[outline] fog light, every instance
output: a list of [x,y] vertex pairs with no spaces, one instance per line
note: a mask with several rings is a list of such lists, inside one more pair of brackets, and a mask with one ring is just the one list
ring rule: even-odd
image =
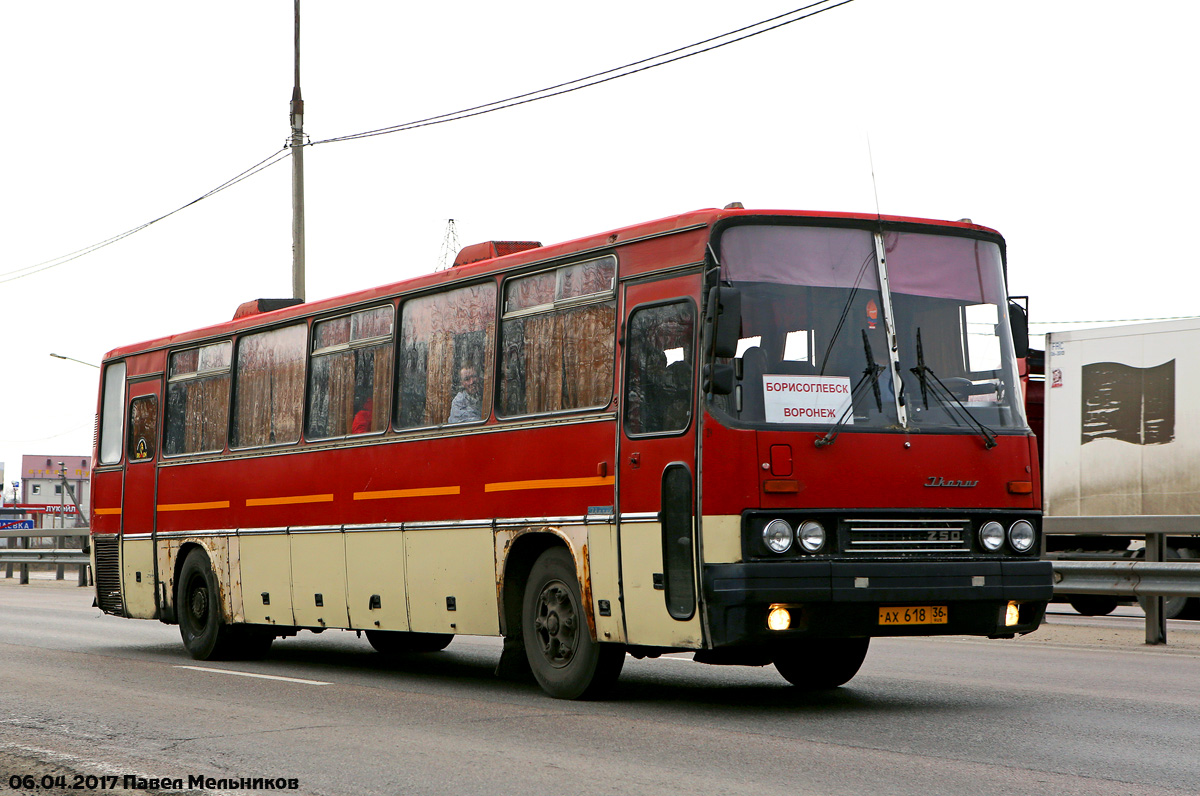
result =
[[786,607],[781,605],[773,605],[770,609],[767,620],[768,628],[773,631],[783,631],[790,629],[791,620],[790,613]]
[[1009,602],[1007,606],[1005,617],[1005,625],[1009,627],[1017,625],[1020,623],[1019,618],[1019,608],[1017,602]]
[[999,522],[991,521],[986,523],[980,528],[979,535],[980,542],[985,549],[993,552],[999,550],[1003,543],[1005,534],[1003,527]]
[[1027,552],[1033,547],[1035,539],[1035,533],[1032,524],[1025,520],[1018,520],[1009,528],[1008,535],[1009,543],[1016,552],[1022,553]]
[[792,528],[789,523],[781,519],[775,519],[768,523],[763,530],[762,534],[765,545],[772,551],[780,554],[785,552],[791,548],[794,538]]

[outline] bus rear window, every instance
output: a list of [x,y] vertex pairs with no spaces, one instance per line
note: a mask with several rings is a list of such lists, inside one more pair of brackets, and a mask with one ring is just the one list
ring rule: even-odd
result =
[[114,464],[120,462],[122,451],[122,424],[124,407],[126,364],[122,361],[109,364],[105,370],[100,435],[99,456],[101,464]]

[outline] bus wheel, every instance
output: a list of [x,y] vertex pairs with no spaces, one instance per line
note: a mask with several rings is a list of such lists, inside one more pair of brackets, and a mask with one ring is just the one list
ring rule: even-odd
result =
[[776,668],[783,677],[795,686],[810,690],[830,689],[843,685],[854,677],[864,661],[870,642],[869,638],[814,639],[785,647],[774,654],[773,661]]
[[1067,602],[1075,611],[1084,616],[1104,616],[1112,613],[1119,603],[1116,598],[1099,595],[1073,595]]
[[414,653],[426,653],[439,651],[445,649],[453,639],[453,634],[366,630],[366,638],[375,650],[386,655],[398,655]]
[[581,598],[573,560],[566,549],[552,548],[541,554],[533,566],[525,588],[522,615],[522,632],[527,656],[534,675],[541,687],[551,696],[564,699],[595,698],[602,695],[615,684],[624,662],[624,648],[619,645],[597,643],[591,637]]
[[[231,657],[238,647],[235,629],[224,623],[222,618],[218,586],[206,553],[200,549],[194,549],[187,556],[181,569],[177,589],[176,612],[184,646],[192,657],[198,660],[218,660]],[[267,637],[266,647],[269,647],[271,638]]]

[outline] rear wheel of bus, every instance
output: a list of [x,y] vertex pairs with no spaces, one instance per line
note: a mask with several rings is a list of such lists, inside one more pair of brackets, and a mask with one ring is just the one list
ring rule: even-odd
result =
[[832,689],[845,684],[857,674],[865,658],[870,638],[835,638],[806,640],[776,651],[773,662],[780,674],[796,687],[812,690]]
[[273,642],[274,635],[250,626],[229,625],[224,622],[221,610],[218,585],[208,557],[204,550],[197,548],[189,552],[180,571],[176,603],[176,611],[183,643],[190,655],[197,660],[218,660],[232,658],[253,658],[265,655]]
[[624,662],[624,649],[621,645],[601,644],[592,639],[580,594],[574,563],[568,551],[562,548],[553,548],[543,552],[534,564],[525,588],[522,613],[522,633],[527,657],[536,680],[550,696],[565,699],[595,698],[601,696],[615,684]]

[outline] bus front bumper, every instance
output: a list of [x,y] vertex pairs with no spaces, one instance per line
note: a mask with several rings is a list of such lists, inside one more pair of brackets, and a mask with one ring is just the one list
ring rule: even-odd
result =
[[[704,565],[702,583],[707,607],[710,643],[713,647],[756,646],[803,637],[930,635],[1012,636],[1038,628],[1053,592],[1052,563],[1035,560],[983,560],[936,562],[896,561],[821,561],[817,560]],[[769,630],[766,618],[774,605],[786,608],[792,620],[787,630]],[[937,608],[945,611],[907,612],[903,609]],[[901,608],[900,614],[883,610]]]

